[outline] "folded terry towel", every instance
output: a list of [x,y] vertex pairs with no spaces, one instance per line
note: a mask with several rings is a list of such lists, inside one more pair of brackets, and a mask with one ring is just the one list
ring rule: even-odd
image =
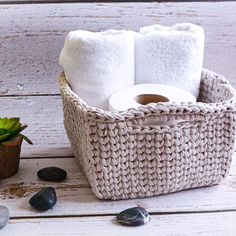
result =
[[102,32],[91,32],[79,30],[70,32],[67,37],[63,48],[61,52],[59,61],[64,70],[66,78],[72,89],[76,93],[89,105],[100,108],[105,110],[109,110],[109,97],[115,92],[123,88],[134,84],[134,39],[131,32],[123,30],[119,31],[115,30],[110,30]]
[[135,70],[136,84],[149,83],[160,83],[173,86],[184,89],[192,93],[196,97],[198,96],[201,74],[202,65],[203,61],[204,41],[205,38],[203,29],[199,26],[189,23],[184,23],[180,24],[177,24],[171,27],[165,27],[160,25],[156,25],[140,28],[140,32],[135,34]]

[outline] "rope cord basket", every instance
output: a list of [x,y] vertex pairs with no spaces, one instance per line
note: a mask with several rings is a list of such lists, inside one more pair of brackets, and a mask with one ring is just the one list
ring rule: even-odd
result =
[[64,124],[75,156],[85,173],[96,196],[102,199],[113,199],[113,200],[153,196],[187,189],[218,184],[227,174],[230,167],[235,138],[236,110],[236,98],[235,91],[224,77],[207,70],[202,70],[200,91],[197,103],[153,103],[138,108],[120,112],[110,112],[89,106],[71,90],[63,74],[59,77],[60,89],[63,103],[64,117]]

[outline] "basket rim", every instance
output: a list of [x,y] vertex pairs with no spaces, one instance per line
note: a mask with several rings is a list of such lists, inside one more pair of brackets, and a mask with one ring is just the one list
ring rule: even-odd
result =
[[98,108],[90,106],[82,99],[75,93],[72,90],[65,77],[64,71],[61,73],[58,80],[59,80],[60,91],[62,96],[65,96],[80,109],[87,113],[88,116],[94,119],[106,122],[107,121],[112,122],[125,120],[129,120],[133,118],[140,118],[146,116],[155,115],[159,114],[162,115],[169,114],[176,115],[184,113],[187,114],[198,114],[209,115],[216,114],[222,112],[236,112],[236,90],[229,83],[227,79],[223,76],[207,69],[202,69],[201,77],[212,77],[218,80],[222,86],[226,87],[230,92],[233,96],[231,98],[222,102],[214,103],[192,102],[185,102],[177,103],[169,102],[144,105],[137,108],[131,108],[125,111],[108,111]]

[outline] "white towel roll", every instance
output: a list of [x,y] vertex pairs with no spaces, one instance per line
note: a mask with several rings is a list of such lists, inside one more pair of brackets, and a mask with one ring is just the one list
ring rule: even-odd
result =
[[134,39],[131,32],[123,30],[119,31],[115,30],[110,30],[102,32],[91,32],[79,30],[70,32],[67,37],[63,48],[61,52],[59,61],[64,70],[66,78],[74,92],[85,101],[88,105],[100,108],[108,111],[109,98],[113,93],[123,88],[134,84]]
[[198,96],[200,83],[204,48],[204,32],[202,27],[189,23],[183,23],[181,24],[177,24],[171,27],[166,27],[159,25],[154,25],[140,28],[140,32],[135,34],[135,70],[136,84],[151,83],[159,83],[174,86],[189,91],[196,97]]

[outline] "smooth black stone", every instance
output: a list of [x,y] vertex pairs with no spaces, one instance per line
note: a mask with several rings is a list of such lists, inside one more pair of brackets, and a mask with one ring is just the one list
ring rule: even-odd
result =
[[117,215],[117,221],[121,224],[129,226],[139,226],[144,224],[150,221],[150,217],[148,212],[143,208],[139,207],[132,207],[134,208],[130,208],[121,212]]
[[4,206],[0,206],[0,229],[1,229],[6,226],[9,220],[10,216],[9,217],[9,212],[8,208]]
[[43,189],[37,193],[29,200],[29,204],[36,209],[40,211],[46,211],[50,209],[55,205],[57,201],[56,192],[54,188],[50,187]]
[[61,181],[65,180],[67,176],[67,172],[64,170],[60,168],[56,167],[45,167],[47,168],[42,168],[44,169],[39,170],[37,174],[39,178],[43,180],[50,181],[54,182]]

